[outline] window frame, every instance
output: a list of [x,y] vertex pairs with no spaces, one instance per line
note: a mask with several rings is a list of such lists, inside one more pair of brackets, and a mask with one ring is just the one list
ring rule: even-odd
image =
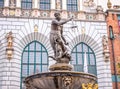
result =
[[4,0],[3,0],[1,1],[0,2],[0,8],[4,8]]
[[[75,59],[72,59],[73,61],[70,63],[73,64],[74,66],[78,66],[83,68],[74,68],[77,69],[77,70],[74,71],[77,71],[80,70],[79,72],[83,72],[84,70],[83,69],[84,69],[84,54],[85,54],[85,51],[86,51],[86,56],[87,56],[88,73],[91,73],[92,71],[90,71],[89,67],[92,67],[93,66],[95,67],[94,75],[97,75],[97,68],[96,68],[96,57],[95,57],[95,54],[94,51],[88,45],[83,42],[78,43],[72,50],[71,55],[75,54],[76,57],[74,57]],[[92,54],[94,58],[94,64],[91,64],[91,62],[93,62],[93,60],[91,61],[90,55]],[[79,54],[82,54],[81,57],[78,58],[78,52]],[[83,46],[86,46],[87,48],[86,50],[83,49]],[[83,58],[80,60],[80,62],[82,62],[81,64],[78,62],[79,61],[79,58]],[[79,47],[80,51],[78,51],[78,47]],[[81,60],[83,60],[81,61]],[[80,46],[81,46],[81,47]],[[73,64],[74,63],[74,64]],[[81,70],[80,69],[81,69]],[[92,74],[93,74],[93,73]]]
[[[78,0],[76,0],[76,3],[73,3],[74,0],[67,0],[67,11],[73,12],[77,12],[78,10]],[[75,8],[76,6],[76,9],[71,9],[74,8]]]
[[[51,0],[50,0],[47,2],[40,0],[39,5],[39,9],[42,10],[50,10],[51,8]],[[42,6],[40,5],[43,5],[44,9],[40,7]],[[47,5],[48,8],[46,8]]]
[[[33,4],[32,0],[31,1],[25,0],[21,0],[21,9],[30,10],[32,9],[32,4]],[[31,7],[29,9],[29,5],[27,4],[31,4]],[[25,3],[24,7],[25,6],[23,9],[23,3],[24,5]]]
[[[44,47],[45,46],[40,43],[41,43],[35,40],[35,41],[33,41],[29,43],[25,46],[25,48],[23,49],[23,52],[22,52],[22,57],[21,57],[21,78],[20,79],[21,82],[20,82],[20,89],[22,89],[23,86],[23,80],[26,76],[30,76],[31,74],[30,72],[31,71],[30,68],[31,66],[33,66],[33,71],[35,75],[36,73],[39,73],[37,72],[36,67],[39,66],[39,70],[40,70],[40,72],[43,72],[43,70],[42,70],[46,66],[46,69],[48,71],[48,66],[49,66],[49,63],[48,63],[48,52],[47,52],[47,49]],[[40,56],[39,56],[40,57],[40,60],[39,63],[36,63],[36,60],[37,60],[35,54],[39,52],[40,53]],[[33,60],[34,62],[31,63],[30,61],[31,59],[30,59],[30,52],[32,52],[34,54],[34,60]],[[42,56],[44,52],[46,54],[46,63],[43,63],[43,56]],[[23,69],[23,66],[26,66],[26,72],[24,72],[24,73],[26,73],[26,76],[23,74],[23,70],[25,69],[25,67],[24,67],[24,69]],[[25,54],[25,56],[27,56],[27,62],[26,61],[24,61],[26,58],[24,59],[24,54],[26,51],[27,55]],[[34,52],[33,49],[32,50],[30,48],[31,47],[31,44],[34,44]],[[38,50],[38,48],[36,48],[39,45],[40,48],[40,51],[37,51]],[[42,51],[42,50],[44,50]]]

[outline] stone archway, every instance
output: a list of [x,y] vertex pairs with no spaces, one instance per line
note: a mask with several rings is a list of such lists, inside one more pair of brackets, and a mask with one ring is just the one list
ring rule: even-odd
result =
[[[112,86],[108,84],[110,83],[112,84],[111,72],[110,65],[110,61],[106,63],[104,60],[103,53],[103,48],[101,44],[102,44],[102,39],[103,38],[99,38],[101,41],[96,42],[98,41],[96,41],[91,37],[87,35],[83,34],[81,35],[80,35],[76,37],[73,39],[72,40],[70,43],[69,47],[70,53],[72,51],[73,47],[77,44],[81,42],[83,42],[89,46],[91,47],[91,48],[94,52],[96,57],[96,61],[97,73],[98,81],[99,89],[104,89],[106,87],[110,87]],[[103,82],[107,84],[103,86]],[[107,79],[108,81],[106,81]],[[109,81],[109,83],[107,82]]]

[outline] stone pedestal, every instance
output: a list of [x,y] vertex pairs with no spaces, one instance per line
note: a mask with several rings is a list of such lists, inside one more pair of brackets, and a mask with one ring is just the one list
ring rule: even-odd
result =
[[69,71],[73,70],[73,66],[69,64],[63,63],[57,63],[52,65],[51,65],[49,69],[51,71]]

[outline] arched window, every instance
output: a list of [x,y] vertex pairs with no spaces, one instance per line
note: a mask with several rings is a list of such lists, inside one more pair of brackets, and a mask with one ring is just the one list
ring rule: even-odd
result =
[[40,9],[41,10],[50,10],[50,0],[40,0],[40,5],[39,3],[40,7],[39,5]]
[[75,71],[84,72],[84,68],[85,70],[84,65],[85,60],[86,58],[86,62],[88,73],[89,73],[97,75],[96,66],[96,60],[95,55],[91,48],[87,45],[84,43],[82,42],[78,44],[73,48],[72,53],[72,62],[70,62],[74,65],[74,69]]
[[4,0],[0,0],[0,8],[3,8],[4,4]]
[[21,0],[21,5],[22,9],[32,9],[32,0]]
[[78,11],[78,5],[77,2],[78,4],[77,0],[67,0],[67,10],[70,11]]
[[23,82],[24,78],[30,75],[37,73],[48,71],[48,54],[46,48],[40,43],[36,41],[34,41],[30,43],[24,48],[21,61],[21,89],[25,89],[23,87]]

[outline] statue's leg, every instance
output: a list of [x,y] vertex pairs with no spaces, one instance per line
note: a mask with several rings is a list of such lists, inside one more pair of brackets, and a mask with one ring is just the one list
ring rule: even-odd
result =
[[56,57],[56,51],[55,42],[54,35],[52,34],[50,34],[50,43],[52,48],[54,52],[54,57]]
[[57,58],[61,58],[62,56],[62,52],[63,54],[61,47],[62,46],[58,43],[56,43],[56,54]]

